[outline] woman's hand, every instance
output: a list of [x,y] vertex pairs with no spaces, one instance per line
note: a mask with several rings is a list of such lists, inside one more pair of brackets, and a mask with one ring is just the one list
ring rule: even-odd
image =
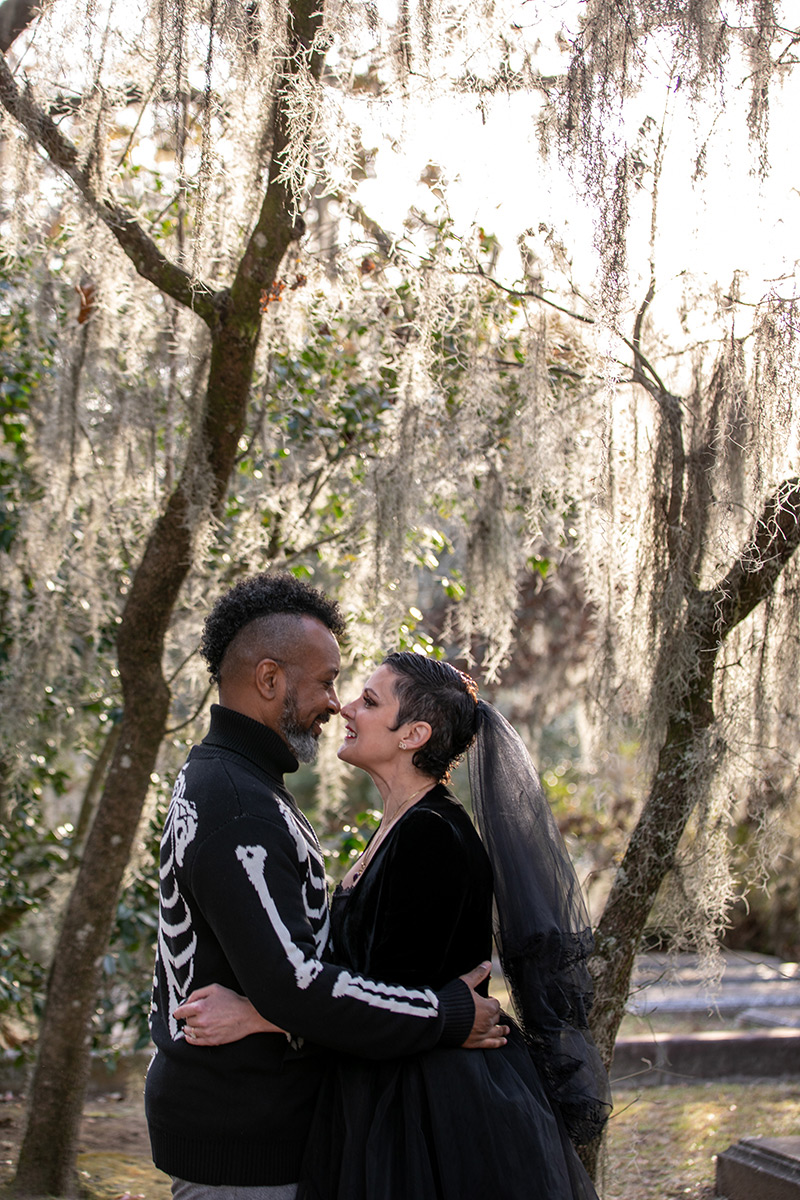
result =
[[264,1032],[283,1033],[282,1029],[262,1017],[247,998],[219,984],[213,984],[193,991],[184,1003],[173,1011],[173,1016],[184,1021],[184,1036],[190,1045],[214,1046],[233,1042],[251,1034]]
[[509,1027],[504,1021],[499,1002],[495,997],[484,997],[475,991],[476,987],[491,975],[491,962],[486,962],[459,978],[467,984],[471,992],[475,1010],[472,1029],[466,1041],[462,1044],[464,1048],[475,1049],[491,1049],[498,1048],[506,1044]]

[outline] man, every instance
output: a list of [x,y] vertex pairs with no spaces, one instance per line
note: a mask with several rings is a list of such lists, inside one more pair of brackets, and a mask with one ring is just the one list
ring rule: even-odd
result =
[[[283,783],[283,776],[314,757],[322,726],[340,707],[335,688],[344,623],[339,608],[322,593],[285,574],[263,574],[240,582],[220,598],[206,621],[201,650],[219,687],[219,705],[212,705],[210,732],[191,752],[176,781],[162,842],[160,919],[151,1026],[157,1049],[146,1082],[146,1109],[155,1164],[172,1176],[175,1200],[226,1199],[234,1187],[238,1200],[289,1200],[295,1193],[305,1139],[325,1061],[320,1045],[380,1059],[442,1046],[496,1046],[506,1029],[496,1024],[500,1006],[471,990],[487,975],[486,964],[438,993],[367,980],[320,959],[329,933],[324,864],[314,832]],[[191,992],[215,981],[246,995],[264,1016],[292,1034],[260,1034],[214,1048],[192,1045],[192,1026],[174,1013]]]

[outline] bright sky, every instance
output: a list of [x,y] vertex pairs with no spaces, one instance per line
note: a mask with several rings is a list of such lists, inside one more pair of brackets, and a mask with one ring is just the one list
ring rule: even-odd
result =
[[[651,152],[666,109],[667,153],[660,185],[656,268],[659,285],[666,288],[687,269],[727,289],[736,271],[744,272],[746,298],[755,301],[781,276],[793,276],[799,259],[800,201],[796,171],[796,114],[800,109],[800,70],[772,88],[769,175],[761,181],[755,170],[758,150],[747,141],[746,118],[749,90],[727,86],[723,105],[713,99],[693,111],[685,94],[670,91],[667,76],[656,77],[661,64],[653,57],[653,75],[647,91],[630,103],[627,114],[630,140],[647,116],[656,122],[649,144]],[[573,256],[580,285],[591,291],[598,266],[592,245],[594,219],[590,204],[564,170],[542,165],[536,138],[537,97],[519,92],[490,100],[485,122],[478,113],[475,96],[426,98],[424,106],[400,116],[375,102],[358,101],[365,146],[378,146],[377,178],[363,182],[359,193],[367,211],[391,230],[399,231],[409,206],[415,203],[431,214],[437,201],[419,178],[428,161],[440,165],[449,184],[446,203],[459,228],[478,221],[510,249],[522,231],[541,222],[553,225]],[[648,277],[652,176],[648,174],[631,210],[629,245],[632,279]],[[702,144],[706,150],[706,178],[692,184],[694,157]],[[518,267],[516,255],[505,253],[499,268],[510,282]],[[794,278],[779,286],[784,295],[795,289]],[[633,288],[637,303],[643,292],[641,282]]]
[[[527,228],[552,227],[573,258],[575,279],[585,292],[593,292],[599,271],[593,243],[596,216],[578,183],[554,162],[545,167],[539,153],[535,124],[541,97],[531,92],[500,93],[487,101],[483,119],[475,94],[455,95],[446,77],[465,59],[480,75],[494,65],[495,48],[476,21],[474,30],[468,26],[449,60],[442,49],[433,69],[442,79],[415,105],[391,104],[362,95],[352,103],[351,118],[363,127],[363,145],[377,148],[376,177],[360,184],[360,197],[368,214],[398,234],[411,204],[433,214],[438,200],[419,178],[428,163],[438,163],[448,184],[446,204],[459,230],[478,222],[506,248],[497,270],[509,283],[518,276],[519,264],[514,248],[518,236]],[[626,110],[629,142],[648,116],[660,125],[668,98],[668,152],[661,181],[656,266],[658,283],[673,310],[678,304],[687,269],[727,289],[736,270],[746,272],[745,296],[755,302],[781,275],[793,277],[780,287],[785,294],[794,289],[800,225],[800,197],[796,175],[796,114],[800,109],[800,68],[772,87],[770,175],[762,182],[753,171],[755,152],[746,137],[747,86],[724,85],[724,107],[713,100],[692,112],[685,89],[670,92],[665,54],[654,43],[649,46],[648,87]],[[563,22],[574,32],[582,5],[575,0],[494,0],[496,18],[509,40],[512,63],[520,45],[536,46],[536,65],[542,72],[557,74],[565,69],[566,55],[556,47],[555,33]],[[629,252],[634,303],[638,305],[648,273],[651,175],[630,209]],[[696,187],[691,181],[694,154],[701,145],[707,145],[707,177]],[[399,0],[376,0],[386,19],[396,21]],[[452,6],[467,22],[473,8],[464,0]],[[138,155],[145,157],[154,151],[143,139]],[[747,73],[744,65],[728,74],[731,81]],[[51,13],[66,15],[70,6],[54,5]]]

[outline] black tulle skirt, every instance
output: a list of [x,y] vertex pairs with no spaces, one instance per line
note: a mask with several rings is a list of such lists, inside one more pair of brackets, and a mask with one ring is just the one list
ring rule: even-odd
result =
[[537,1071],[520,1034],[514,1029],[506,1047],[495,1051],[436,1050],[417,1056],[383,1063],[343,1058],[332,1069],[321,1092],[308,1147],[298,1200],[471,1200],[596,1200],[596,1192],[547,1099]]

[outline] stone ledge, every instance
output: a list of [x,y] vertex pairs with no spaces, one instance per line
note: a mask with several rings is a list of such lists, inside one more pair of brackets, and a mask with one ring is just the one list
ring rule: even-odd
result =
[[781,1028],[767,1031],[721,1031],[681,1035],[655,1034],[647,1038],[621,1038],[617,1040],[611,1071],[612,1084],[638,1086],[689,1083],[718,1078],[773,1078],[800,1075],[800,1031]]
[[718,1156],[716,1171],[716,1194],[729,1200],[800,1200],[800,1137],[772,1138],[743,1138]]

